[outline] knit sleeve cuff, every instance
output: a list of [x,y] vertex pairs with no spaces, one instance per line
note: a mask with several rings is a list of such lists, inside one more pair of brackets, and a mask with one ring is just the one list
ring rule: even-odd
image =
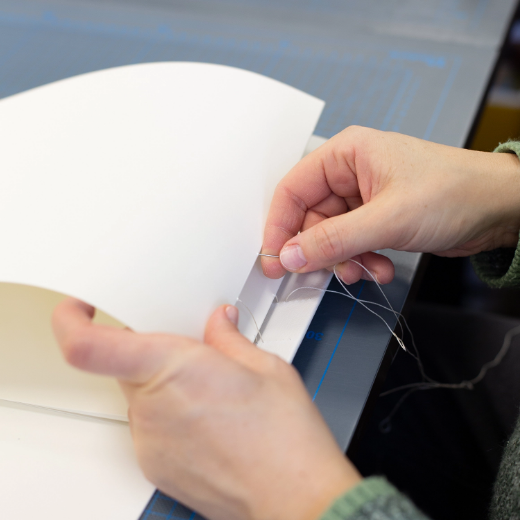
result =
[[[520,241],[516,248],[501,248],[490,251],[484,251],[472,256],[471,259],[472,264],[479,278],[493,288],[502,288],[507,287],[520,286]],[[494,151],[496,153],[515,153],[520,159],[520,142],[510,141],[499,145]]]
[[403,495],[383,477],[371,477],[363,480],[356,486],[338,498],[319,520],[428,520],[425,516]]

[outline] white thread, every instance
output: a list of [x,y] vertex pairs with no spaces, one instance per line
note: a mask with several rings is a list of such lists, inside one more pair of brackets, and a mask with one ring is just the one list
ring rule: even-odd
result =
[[[428,376],[425,372],[413,334],[404,316],[393,309],[389,301],[377,280],[367,268],[355,260],[350,260],[366,271],[378,287],[389,307],[378,303],[356,298],[347,288],[338,276],[334,265],[334,275],[346,293],[314,287],[300,287],[294,290],[287,296],[286,302],[297,290],[308,289],[337,294],[353,299],[382,320],[403,349],[417,361],[421,376],[423,381],[400,386],[379,394],[381,398],[401,390],[408,390],[398,401],[387,417],[380,422],[380,430],[386,433],[391,429],[391,419],[407,398],[414,392],[418,390],[426,390],[440,388],[473,390],[475,385],[483,379],[489,370],[499,365],[509,350],[513,338],[520,333],[520,326],[512,328],[505,334],[503,344],[494,359],[484,364],[477,375],[472,379],[464,380],[459,383],[441,383]],[[415,354],[405,348],[404,342],[398,337],[383,318],[366,305],[374,305],[393,313],[401,330],[401,334],[405,334],[400,320],[402,319],[410,337]]]
[[[400,386],[380,394],[381,397],[385,396],[400,390],[408,389],[408,392],[405,393],[396,404],[387,417],[380,422],[380,428],[389,431],[391,418],[411,393],[417,390],[424,390],[440,388],[473,390],[475,384],[479,383],[485,376],[489,369],[493,368],[499,365],[509,350],[511,344],[512,338],[520,333],[520,326],[515,327],[506,332],[502,346],[494,359],[484,364],[477,375],[473,378],[469,380],[464,380],[459,383],[442,383],[434,380],[426,375],[412,332],[404,317],[399,313],[403,320],[410,335],[416,354],[415,356],[408,351],[417,362],[424,381]],[[372,278],[377,283],[373,275],[364,266],[353,260],[351,260],[365,270]],[[384,296],[388,304],[389,302],[381,288],[379,287]]]
[[[391,333],[395,338],[402,349],[406,352],[407,350],[402,339],[397,336],[397,335],[384,319],[384,318],[368,307],[360,300],[354,297],[348,290],[346,286],[338,276],[336,272],[336,264],[334,267],[334,274],[336,278],[345,291],[355,300],[359,303],[366,309],[373,314],[381,319]],[[355,263],[364,269],[372,278],[378,287],[383,296],[388,304],[391,311],[396,317],[399,323],[399,319],[396,313],[387,298],[379,284],[373,275],[366,268],[356,261],[350,260]]]
[[350,260],[364,269],[371,277],[378,287],[389,306],[389,308],[377,303],[359,299],[353,296],[339,277],[336,271],[336,264],[333,270],[335,277],[347,294],[332,290],[309,287],[301,287],[294,290],[287,296],[286,301],[288,301],[289,297],[295,292],[302,289],[310,289],[319,290],[325,292],[330,292],[339,294],[350,298],[361,304],[365,309],[379,318],[383,322],[390,332],[395,338],[402,349],[406,352],[407,350],[402,339],[397,335],[383,317],[368,307],[367,307],[366,303],[376,305],[386,309],[393,313],[396,317],[398,323],[402,331],[402,326],[399,320],[400,313],[396,312],[392,307],[384,292],[375,278],[366,268],[356,261]]
[[520,326],[517,326],[506,332],[501,348],[494,359],[484,364],[477,375],[473,378],[468,380],[464,380],[459,383],[452,384],[448,383],[441,383],[430,378],[425,382],[413,383],[394,388],[381,394],[381,396],[385,396],[400,390],[415,388],[419,390],[434,388],[466,389],[470,390],[474,389],[474,385],[480,382],[485,376],[489,369],[493,368],[499,365],[507,353],[511,345],[512,338],[520,333]]
[[[241,300],[237,297],[236,303],[240,302],[246,309],[250,315],[253,320],[255,326],[257,330],[257,337],[263,342],[261,343],[265,343],[262,336],[259,328],[255,318],[253,314],[246,304]],[[255,341],[252,343],[256,344],[256,338],[255,336]]]

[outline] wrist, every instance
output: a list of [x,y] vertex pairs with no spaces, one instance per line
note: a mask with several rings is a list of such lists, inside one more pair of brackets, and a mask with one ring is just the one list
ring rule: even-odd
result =
[[488,155],[489,165],[487,185],[490,193],[486,198],[488,209],[487,218],[489,223],[494,223],[492,230],[492,240],[487,249],[493,249],[501,247],[516,247],[519,239],[520,223],[520,162],[515,153],[497,153]]
[[504,153],[492,153],[460,150],[456,160],[450,165],[455,168],[452,173],[454,194],[453,205],[459,208],[455,214],[462,229],[466,228],[465,248],[472,254],[504,247],[517,247],[520,226],[520,162],[516,154]]
[[290,518],[294,520],[319,520],[337,499],[360,483],[363,479],[348,459],[344,458],[343,463],[330,471],[326,476],[317,474],[313,484],[301,490],[303,492],[295,492],[293,496],[294,500],[288,500],[286,504],[288,507],[284,509],[283,513],[280,518]]

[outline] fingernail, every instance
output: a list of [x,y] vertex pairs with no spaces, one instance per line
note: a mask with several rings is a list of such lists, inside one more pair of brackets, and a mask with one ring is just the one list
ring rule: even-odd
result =
[[290,271],[299,269],[307,264],[307,261],[300,246],[298,245],[293,245],[285,247],[281,252],[280,255],[280,260],[282,264],[286,269]]
[[228,318],[235,326],[238,325],[239,313],[238,309],[235,307],[230,305],[226,307],[225,311]]
[[367,272],[363,272],[362,279],[369,281],[377,281],[375,282],[379,284],[381,283],[378,278],[377,273],[373,272],[374,271],[371,271]]

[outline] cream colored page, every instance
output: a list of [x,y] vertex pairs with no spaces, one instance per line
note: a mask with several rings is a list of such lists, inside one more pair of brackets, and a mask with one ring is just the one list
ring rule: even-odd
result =
[[266,201],[276,182],[299,160],[324,103],[290,87],[252,73],[222,66],[190,63],[163,63],[131,66],[94,73],[45,86],[0,102],[0,173],[0,238],[4,253],[0,262],[0,281],[22,283],[47,288],[84,299],[138,331],[166,331],[202,338],[204,324],[211,311],[221,303],[234,302],[251,270],[261,245]]
[[[0,283],[0,403],[5,400],[85,413],[127,421],[127,405],[115,379],[86,373],[76,369],[67,364],[56,343],[51,326],[51,316],[54,308],[65,296],[47,290],[23,285]],[[114,320],[98,311],[94,322],[115,326],[122,326]]]

